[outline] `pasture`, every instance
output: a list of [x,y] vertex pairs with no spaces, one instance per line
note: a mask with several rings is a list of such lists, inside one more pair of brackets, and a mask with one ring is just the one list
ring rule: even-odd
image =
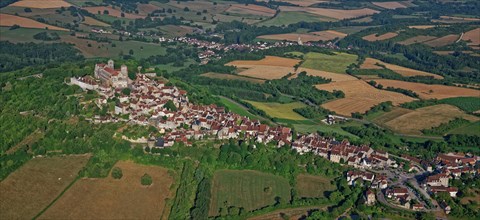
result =
[[349,19],[379,13],[379,11],[367,8],[349,10],[335,9],[319,8],[307,7],[309,8],[290,6],[280,6],[280,11],[288,12],[289,11],[297,12],[299,11],[303,12],[307,12],[314,15],[323,16],[338,20]]
[[[95,6],[91,7],[84,7],[82,8],[93,14],[104,14],[104,11],[108,11],[108,15],[111,16],[118,18],[124,18],[131,19],[144,18],[145,16],[123,12],[120,10],[116,8],[115,9],[111,6]],[[124,17],[122,17],[122,12],[124,15]]]
[[292,109],[305,107],[306,105],[300,102],[294,102],[285,104],[268,102],[264,102],[246,101],[251,104],[257,108],[262,110],[266,112],[267,114],[268,115],[274,118],[286,119],[295,120],[305,120],[305,118],[297,113],[293,111],[294,110]]
[[59,8],[64,7],[66,8],[71,6],[71,4],[65,1],[61,0],[21,0],[8,5],[11,6],[21,7],[30,8],[39,8],[43,9],[48,8]]
[[0,26],[5,26],[10,27],[14,25],[19,25],[20,27],[29,28],[45,29],[52,30],[68,31],[67,29],[50,25],[42,23],[39,22],[28,18],[18,16],[7,14],[0,14]]
[[273,9],[262,6],[251,4],[246,5],[244,4],[232,4],[226,11],[226,12],[236,14],[253,15],[258,16],[271,17],[277,12]]
[[[170,187],[174,181],[165,168],[154,166],[149,166],[136,164],[130,161],[120,161],[114,166],[122,169],[123,175],[122,179],[115,179],[110,176],[99,179],[80,179],[58,200],[42,215],[38,218],[43,219],[147,219],[167,219],[169,210],[165,209],[166,200],[173,197]],[[152,185],[148,186],[141,185],[140,180],[145,173],[149,174],[153,180]]]
[[392,64],[386,63],[376,59],[370,58],[366,58],[364,64],[360,65],[362,69],[370,69],[370,68],[367,67],[371,67],[371,69],[381,69],[384,68],[382,66],[395,72],[401,75],[406,77],[417,76],[430,76],[436,79],[443,79],[443,77],[439,75],[426,72],[418,70],[408,68]]
[[266,206],[273,205],[275,202],[275,197],[279,197],[283,201],[288,201],[290,198],[290,186],[287,179],[271,174],[248,170],[220,170],[215,172],[213,179],[209,216],[218,216],[221,208],[225,209],[231,206],[239,208],[243,208],[247,211],[251,211]]
[[297,191],[299,197],[304,198],[320,198],[325,197],[324,193],[327,191],[335,190],[335,186],[331,184],[331,179],[325,177],[319,176],[308,175],[304,174],[299,174],[296,179],[296,183],[295,187]]
[[346,73],[347,67],[351,64],[357,62],[357,55],[350,54],[346,53],[335,53],[335,55],[324,54],[322,53],[309,52],[304,56],[305,60],[301,67],[319,70],[336,73]]
[[345,98],[335,100],[322,104],[322,107],[334,111],[338,114],[350,117],[351,113],[357,112],[364,113],[372,107],[382,102],[391,101],[395,105],[412,101],[415,99],[399,93],[377,89],[371,86],[365,82],[360,80],[353,80],[351,81],[334,82],[326,84],[321,84],[316,86],[317,89],[330,91],[339,90],[344,92]]
[[372,42],[375,41],[380,41],[390,39],[397,36],[398,34],[393,32],[389,32],[381,35],[375,34],[377,33],[372,34],[362,37],[362,39]]
[[266,80],[240,76],[241,75],[226,74],[210,72],[208,73],[201,74],[201,76],[211,78],[218,79],[235,80],[239,80],[246,81],[254,83],[264,83],[265,81]]
[[421,135],[422,134],[421,130],[439,126],[442,123],[446,123],[456,118],[462,118],[474,122],[479,120],[479,118],[465,113],[458,108],[457,107],[445,104],[440,104],[438,105],[430,106],[413,110],[397,110],[385,113],[384,115],[379,116],[380,118],[372,120],[379,122],[388,128],[396,132],[403,134]]
[[407,8],[407,6],[403,4],[401,3],[403,2],[394,1],[390,1],[392,2],[372,2],[372,4],[373,4],[380,7],[387,9],[392,9],[403,8]]
[[328,40],[324,37],[312,34],[288,33],[286,34],[280,34],[266,35],[258,36],[258,38],[263,39],[273,40],[277,40],[284,41],[282,40],[288,41],[292,41],[297,42],[298,38],[300,38],[302,42],[317,41],[324,40]]
[[92,26],[106,27],[110,26],[110,25],[101,21],[95,19],[91,17],[85,16],[85,20],[82,22],[85,24]]
[[433,47],[440,47],[452,44],[453,43],[459,39],[459,35],[453,34],[449,34],[451,35],[448,35],[438,38],[428,41],[423,42],[423,44]]
[[224,105],[231,111],[240,115],[249,117],[251,119],[257,119],[258,117],[249,112],[248,111],[246,108],[235,102],[231,101],[231,100],[224,97],[220,97],[220,102]]
[[313,16],[312,14],[300,11],[289,11],[285,12],[281,11],[274,17],[270,19],[257,23],[257,26],[279,26],[292,24],[297,23],[302,21],[307,22],[321,22],[336,21],[336,19],[331,18],[323,16]]
[[[43,32],[52,33],[56,33],[60,36],[62,36],[68,34],[68,32],[60,31],[55,31],[40,29],[24,28],[20,28],[13,30],[9,30],[9,28],[7,27],[0,27],[0,40],[3,41],[9,41],[13,43],[18,43],[29,42],[40,43],[45,41],[35,39],[32,37],[36,34]],[[57,41],[50,41],[53,42],[59,42]]]
[[72,156],[40,158],[35,158],[31,160],[0,182],[0,219],[32,219],[46,207],[76,178],[78,173],[86,164],[89,158],[89,155],[72,155]]
[[422,43],[428,41],[430,41],[437,38],[432,36],[418,35],[420,36],[414,36],[416,37],[409,38],[405,40],[397,42],[398,43],[404,45],[409,45],[417,43]]
[[411,90],[415,92],[423,99],[440,99],[456,97],[480,97],[480,91],[478,90],[459,87],[433,84],[431,85],[427,84],[410,82],[395,80],[379,79],[375,81],[385,87],[402,88],[402,89]]

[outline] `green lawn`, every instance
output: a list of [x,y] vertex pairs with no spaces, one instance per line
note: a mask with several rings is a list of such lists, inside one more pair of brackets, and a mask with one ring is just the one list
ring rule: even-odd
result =
[[292,109],[305,107],[306,105],[300,102],[293,102],[285,104],[269,102],[262,102],[246,101],[248,102],[257,108],[260,109],[264,111],[270,116],[274,118],[286,119],[295,120],[305,120],[305,118],[297,113],[293,111],[294,110]]
[[303,12],[280,12],[274,17],[270,19],[256,24],[258,26],[280,26],[285,25],[285,26],[303,21],[308,22],[313,22],[332,21],[336,21],[336,20],[332,18],[315,15],[309,13]]
[[304,56],[305,60],[301,67],[326,71],[336,73],[346,73],[346,70],[349,65],[357,62],[357,55],[354,55],[346,53],[334,53],[337,55],[329,55],[321,53],[309,52]]
[[223,97],[220,97],[220,102],[226,106],[229,110],[240,115],[249,117],[249,118],[253,119],[257,119],[259,117],[257,117],[240,106],[239,105],[238,103],[235,103]]
[[271,174],[248,170],[221,170],[214,173],[210,205],[209,216],[218,216],[220,209],[226,210],[230,207],[242,208],[246,211],[251,211],[263,207],[275,204],[275,198],[278,197],[283,201],[290,201],[290,186],[287,179]]

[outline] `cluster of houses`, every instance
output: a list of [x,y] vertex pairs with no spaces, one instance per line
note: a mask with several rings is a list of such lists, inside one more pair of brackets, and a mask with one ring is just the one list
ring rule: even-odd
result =
[[479,161],[479,157],[471,155],[467,156],[462,154],[451,153],[447,154],[439,154],[432,163],[435,165],[436,169],[433,173],[433,175],[429,176],[425,179],[424,186],[428,192],[432,194],[436,194],[442,192],[447,192],[452,198],[457,196],[458,189],[449,185],[450,180],[453,179],[460,178],[462,174],[466,174],[477,175],[480,170],[475,168],[475,164]]
[[70,83],[80,86],[83,90],[95,90],[101,96],[94,101],[100,108],[104,108],[110,100],[115,100],[114,110],[108,116],[100,117],[93,117],[92,121],[99,123],[122,121],[142,125],[152,125],[165,135],[148,141],[149,146],[161,148],[171,146],[176,142],[181,142],[187,145],[191,144],[190,140],[195,140],[207,138],[227,139],[232,138],[250,138],[262,143],[268,143],[274,141],[280,146],[289,145],[292,140],[292,133],[289,127],[272,127],[231,112],[226,112],[224,108],[213,105],[200,106],[189,103],[186,90],[181,90],[174,86],[167,86],[164,82],[152,79],[148,74],[137,74],[135,80],[128,79],[128,69],[124,64],[119,69],[115,69],[114,63],[111,59],[107,64],[95,64],[94,76],[72,77]]
[[387,152],[375,150],[365,145],[357,146],[351,144],[346,140],[340,142],[335,140],[334,138],[327,138],[314,133],[306,135],[300,136],[292,143],[292,148],[301,154],[310,152],[323,157],[335,163],[344,163],[357,168],[375,168],[396,167],[398,166],[395,161],[390,159]]

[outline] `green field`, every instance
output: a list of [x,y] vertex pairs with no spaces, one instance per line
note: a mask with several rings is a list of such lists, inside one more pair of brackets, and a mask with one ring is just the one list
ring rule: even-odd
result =
[[340,135],[345,136],[351,139],[359,139],[359,137],[348,132],[342,129],[341,126],[351,126],[355,123],[350,123],[338,125],[328,125],[321,123],[323,124],[293,124],[294,127],[296,131],[303,133],[313,133],[319,131],[323,133],[331,134],[335,133]]
[[257,26],[280,26],[285,25],[285,26],[303,21],[306,22],[319,22],[332,21],[336,21],[336,20],[332,18],[315,15],[303,12],[280,12],[274,17],[266,21],[257,23]]
[[0,40],[3,41],[9,41],[13,43],[34,42],[34,43],[51,42],[60,42],[58,41],[47,41],[37,40],[33,38],[34,35],[42,32],[55,33],[56,33],[61,36],[63,35],[67,35],[70,33],[63,31],[55,31],[42,29],[20,28],[13,30],[9,30],[9,27],[0,27]]
[[453,105],[465,111],[470,113],[473,112],[480,110],[480,98],[476,97],[456,97],[454,98],[449,98],[440,100],[441,103]]
[[303,198],[320,198],[326,196],[323,194],[327,191],[335,190],[335,186],[331,184],[331,179],[325,177],[319,176],[307,175],[301,174],[297,176],[296,181],[296,185],[295,185],[298,195],[299,196]]
[[256,171],[246,170],[241,171],[237,170],[222,170],[215,172],[212,185],[212,194],[210,205],[209,216],[218,216],[220,213],[220,209],[226,210],[230,207],[242,208],[246,211],[251,211],[263,207],[275,204],[275,198],[277,197],[284,202],[290,200],[290,186],[287,179],[282,177]]
[[459,127],[452,130],[447,133],[451,134],[457,134],[474,135],[479,135],[480,129],[480,121],[475,122],[471,123],[470,123],[464,126]]
[[336,73],[346,73],[346,70],[349,65],[357,61],[357,55],[355,55],[344,53],[336,53],[336,55],[329,55],[321,53],[309,52],[304,56],[305,60],[301,67],[326,71]]
[[223,97],[220,97],[220,102],[224,105],[231,111],[240,115],[249,117],[249,118],[253,119],[257,119],[257,117],[249,112],[244,108],[243,108],[237,103],[235,103]]
[[305,118],[297,113],[293,111],[294,110],[292,109],[305,107],[306,105],[300,102],[295,102],[284,104],[278,103],[274,103],[247,101],[248,102],[257,108],[262,110],[264,111],[270,116],[274,118],[286,119],[295,120],[305,120]]

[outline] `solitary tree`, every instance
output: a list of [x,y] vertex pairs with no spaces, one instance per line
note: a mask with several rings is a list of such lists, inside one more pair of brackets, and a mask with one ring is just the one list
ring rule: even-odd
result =
[[141,178],[141,183],[142,185],[147,186],[151,185],[153,181],[151,176],[145,173]]
[[115,179],[121,179],[123,177],[123,173],[121,169],[121,168],[118,167],[114,167],[112,171],[111,176]]

